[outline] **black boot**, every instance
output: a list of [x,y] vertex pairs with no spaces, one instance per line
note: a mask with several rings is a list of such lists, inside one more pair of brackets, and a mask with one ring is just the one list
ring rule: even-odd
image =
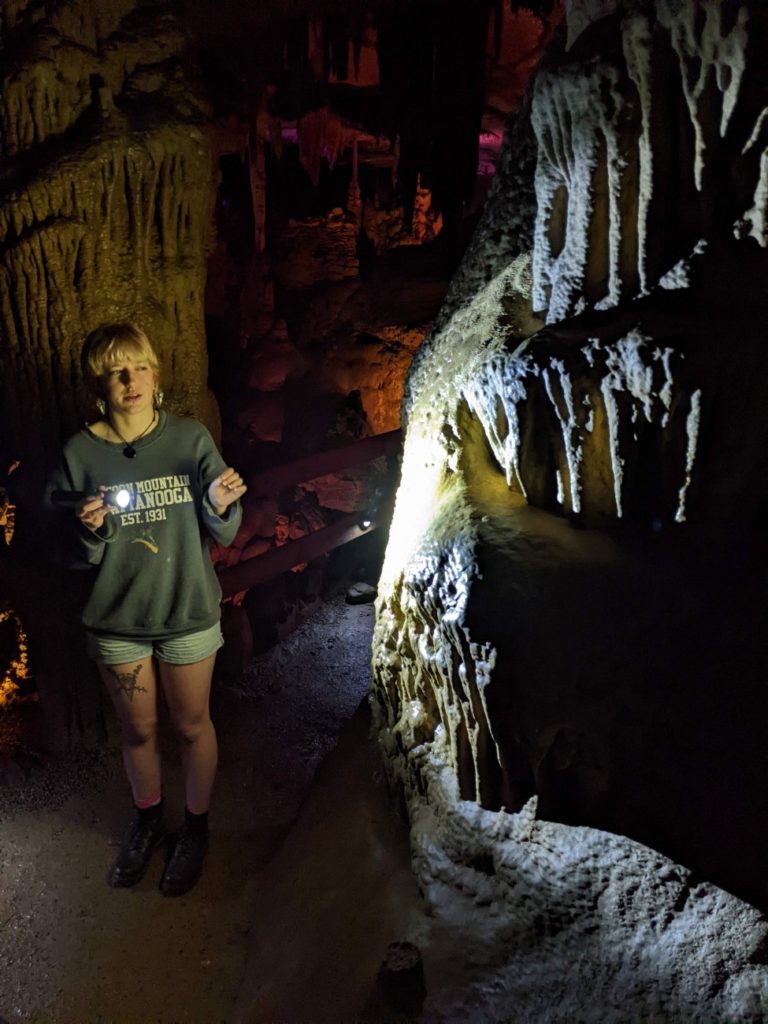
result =
[[162,815],[162,802],[150,808],[139,810],[127,833],[115,862],[110,870],[109,883],[114,887],[130,887],[139,882],[145,874],[153,853],[166,837],[166,830]]
[[207,814],[195,815],[187,811],[185,821],[180,830],[171,856],[161,880],[160,887],[162,894],[169,897],[180,896],[189,891],[196,883],[201,873],[204,858],[207,851],[209,835],[207,824]]

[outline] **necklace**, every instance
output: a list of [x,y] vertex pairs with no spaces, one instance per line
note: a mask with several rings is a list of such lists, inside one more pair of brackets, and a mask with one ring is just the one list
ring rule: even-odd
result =
[[108,419],[109,426],[125,446],[122,452],[123,456],[127,458],[132,459],[136,457],[137,453],[134,445],[146,435],[151,430],[155,423],[156,413],[153,412],[152,418],[148,426],[136,437],[130,442],[123,437],[114,425],[110,419]]

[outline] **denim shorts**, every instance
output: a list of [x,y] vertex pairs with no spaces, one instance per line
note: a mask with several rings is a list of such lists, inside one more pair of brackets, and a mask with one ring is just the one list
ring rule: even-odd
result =
[[182,636],[158,640],[100,635],[87,631],[88,653],[95,661],[111,666],[131,663],[153,656],[166,663],[178,665],[191,664],[201,661],[217,651],[223,644],[220,623],[216,622],[211,628]]

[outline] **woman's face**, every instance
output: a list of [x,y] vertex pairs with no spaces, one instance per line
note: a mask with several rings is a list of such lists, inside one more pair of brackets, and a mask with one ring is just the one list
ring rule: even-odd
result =
[[153,396],[158,380],[156,372],[147,361],[126,356],[117,359],[109,365],[106,372],[101,379],[106,401],[111,412],[130,415],[144,413],[153,407]]

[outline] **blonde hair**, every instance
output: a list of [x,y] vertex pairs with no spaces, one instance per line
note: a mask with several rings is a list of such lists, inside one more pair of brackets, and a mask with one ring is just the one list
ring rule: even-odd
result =
[[160,365],[155,350],[146,334],[136,325],[127,322],[101,325],[88,335],[82,352],[82,366],[85,377],[93,388],[99,380],[114,362],[126,359],[133,361],[144,361],[159,375]]

